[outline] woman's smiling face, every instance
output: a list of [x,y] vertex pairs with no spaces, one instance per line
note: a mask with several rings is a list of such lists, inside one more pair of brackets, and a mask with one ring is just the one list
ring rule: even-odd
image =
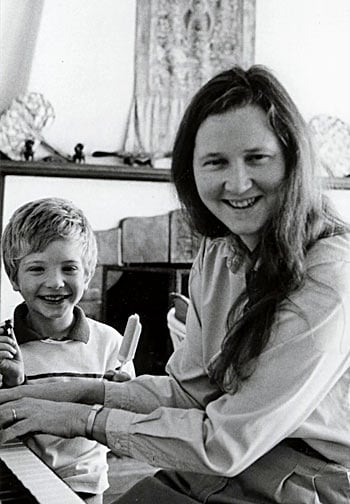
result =
[[259,241],[261,231],[272,213],[277,201],[277,195],[286,172],[285,162],[280,142],[268,123],[267,114],[259,107],[252,104],[220,114],[209,116],[201,125],[197,133],[193,159],[194,175],[200,198],[209,210],[231,231],[240,237],[245,244],[252,250]]

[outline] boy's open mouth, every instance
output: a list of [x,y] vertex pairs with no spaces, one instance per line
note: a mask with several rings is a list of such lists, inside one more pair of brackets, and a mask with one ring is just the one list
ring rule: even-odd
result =
[[52,295],[38,296],[41,300],[52,303],[58,303],[66,299],[71,296],[68,294],[64,294],[66,295]]

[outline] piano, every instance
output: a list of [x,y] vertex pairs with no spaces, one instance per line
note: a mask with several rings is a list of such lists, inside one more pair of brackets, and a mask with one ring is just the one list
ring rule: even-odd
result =
[[0,446],[0,504],[84,504],[84,501],[61,479],[44,463],[20,440],[17,440]]

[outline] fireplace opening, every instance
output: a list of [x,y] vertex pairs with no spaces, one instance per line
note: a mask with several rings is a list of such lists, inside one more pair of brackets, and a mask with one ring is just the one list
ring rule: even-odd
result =
[[[142,324],[142,331],[134,361],[136,375],[147,374],[161,375],[165,373],[165,365],[174,349],[172,345],[167,324],[167,313],[170,307],[170,299],[169,294],[177,288],[177,280],[176,271],[161,271],[160,267],[156,272],[152,267],[150,271],[123,271],[118,281],[108,289],[105,295],[105,322],[114,327],[122,334],[125,328],[128,317],[134,313],[138,313]],[[182,275],[182,283],[187,284],[182,288],[187,291],[188,274],[184,275],[184,281]]]

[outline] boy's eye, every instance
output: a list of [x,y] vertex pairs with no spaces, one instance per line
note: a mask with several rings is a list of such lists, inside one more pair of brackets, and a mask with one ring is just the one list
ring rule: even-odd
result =
[[36,273],[39,273],[44,271],[44,268],[41,266],[33,266],[28,268],[28,271]]
[[63,266],[63,271],[66,272],[70,273],[75,272],[79,270],[78,266],[73,265]]

